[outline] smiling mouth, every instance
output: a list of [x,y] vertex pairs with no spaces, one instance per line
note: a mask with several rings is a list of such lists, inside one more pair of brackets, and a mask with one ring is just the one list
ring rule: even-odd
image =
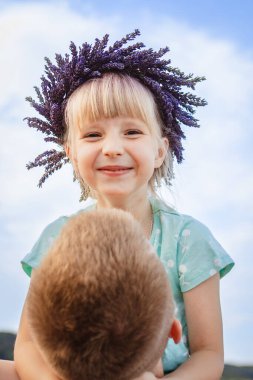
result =
[[132,167],[128,167],[116,166],[104,166],[106,167],[102,167],[98,169],[99,171],[114,172],[121,172],[128,171],[132,169]]

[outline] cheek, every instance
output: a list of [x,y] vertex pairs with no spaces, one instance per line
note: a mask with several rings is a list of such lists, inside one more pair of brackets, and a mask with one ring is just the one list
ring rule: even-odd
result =
[[96,158],[96,152],[88,147],[82,147],[78,152],[76,158],[75,165],[77,168],[79,173],[84,180],[90,177],[91,176]]
[[150,180],[154,173],[155,167],[155,155],[151,145],[150,147],[144,150],[140,150],[139,157],[139,173],[144,176]]
[[153,145],[155,144],[149,143],[151,144],[147,144],[144,148],[142,145],[139,150],[139,154],[138,152],[141,161],[146,165],[144,166],[154,167],[155,164],[157,151],[155,146]]

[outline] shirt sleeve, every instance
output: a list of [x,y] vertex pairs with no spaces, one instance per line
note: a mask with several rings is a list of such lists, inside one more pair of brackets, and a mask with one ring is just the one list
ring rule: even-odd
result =
[[195,287],[217,273],[219,273],[221,279],[231,270],[234,265],[234,263],[232,259],[214,237],[208,228],[203,224],[192,218],[190,221],[185,224],[181,232],[178,243],[178,269],[181,291],[184,292],[189,290]]
[[23,269],[28,276],[31,277],[32,269],[38,267],[42,259],[46,254],[53,243],[59,234],[62,228],[68,219],[69,217],[63,216],[51,223],[44,229],[39,238],[31,250],[21,261]]

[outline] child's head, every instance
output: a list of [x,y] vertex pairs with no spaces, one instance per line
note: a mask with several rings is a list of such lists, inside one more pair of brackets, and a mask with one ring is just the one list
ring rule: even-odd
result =
[[154,367],[164,350],[174,318],[174,305],[166,273],[161,263],[143,234],[141,227],[128,213],[117,210],[104,210],[84,213],[80,213],[69,221],[36,272],[32,280],[28,297],[28,315],[34,340],[45,359],[61,377],[74,380],[81,379],[131,379]]
[[[28,125],[42,132],[46,135],[45,141],[58,144],[62,148],[66,146],[66,142],[71,145],[73,138],[73,134],[87,122],[116,117],[133,117],[144,122],[152,132],[155,143],[159,145],[165,138],[169,145],[168,157],[162,165],[155,170],[149,184],[152,189],[155,183],[159,185],[162,177],[169,184],[172,174],[172,170],[170,156],[177,159],[178,163],[182,163],[183,155],[182,140],[185,136],[181,125],[196,127],[198,120],[194,118],[195,107],[205,105],[206,101],[188,92],[189,88],[194,90],[196,84],[205,78],[191,75],[186,75],[177,68],[171,66],[170,61],[162,58],[169,51],[167,47],[158,51],[151,49],[145,49],[144,43],[135,43],[128,46],[124,46],[135,38],[141,33],[136,30],[107,48],[109,35],[105,35],[101,40],[96,39],[94,45],[84,43],[78,50],[74,43],[70,43],[70,54],[63,56],[57,54],[55,65],[46,57],[46,71],[41,83],[41,90],[35,86],[38,97],[37,103],[31,97],[27,99],[35,109],[43,118],[27,117]],[[46,179],[68,161],[65,151],[52,149],[46,151],[37,157],[34,162],[28,164],[29,169],[38,166],[45,166],[45,172],[40,181],[39,186],[43,184]],[[187,92],[183,91],[186,86]]]
[[[76,135],[81,135],[84,127],[98,121],[117,118],[131,118],[143,122],[148,128],[152,136],[156,149],[162,149],[166,150],[162,164],[155,169],[149,183],[150,190],[155,193],[155,185],[160,185],[162,178],[171,179],[173,174],[173,164],[172,155],[170,149],[167,145],[168,141],[163,138],[163,132],[164,126],[160,116],[159,111],[152,92],[135,78],[125,74],[112,72],[105,74],[99,78],[91,79],[75,90],[68,100],[65,110],[65,115],[66,131],[64,140],[68,151],[71,151],[72,163],[76,155],[75,148],[75,143]],[[86,192],[92,194],[87,184],[80,181]],[[81,180],[79,172],[77,176]]]

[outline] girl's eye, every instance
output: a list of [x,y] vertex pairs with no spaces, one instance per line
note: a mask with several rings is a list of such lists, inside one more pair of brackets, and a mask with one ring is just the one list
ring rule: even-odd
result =
[[134,135],[143,134],[142,131],[135,129],[130,129],[132,130],[128,130],[124,133],[127,135]]
[[101,134],[97,132],[91,132],[89,133],[84,135],[84,138],[97,138],[101,137]]

